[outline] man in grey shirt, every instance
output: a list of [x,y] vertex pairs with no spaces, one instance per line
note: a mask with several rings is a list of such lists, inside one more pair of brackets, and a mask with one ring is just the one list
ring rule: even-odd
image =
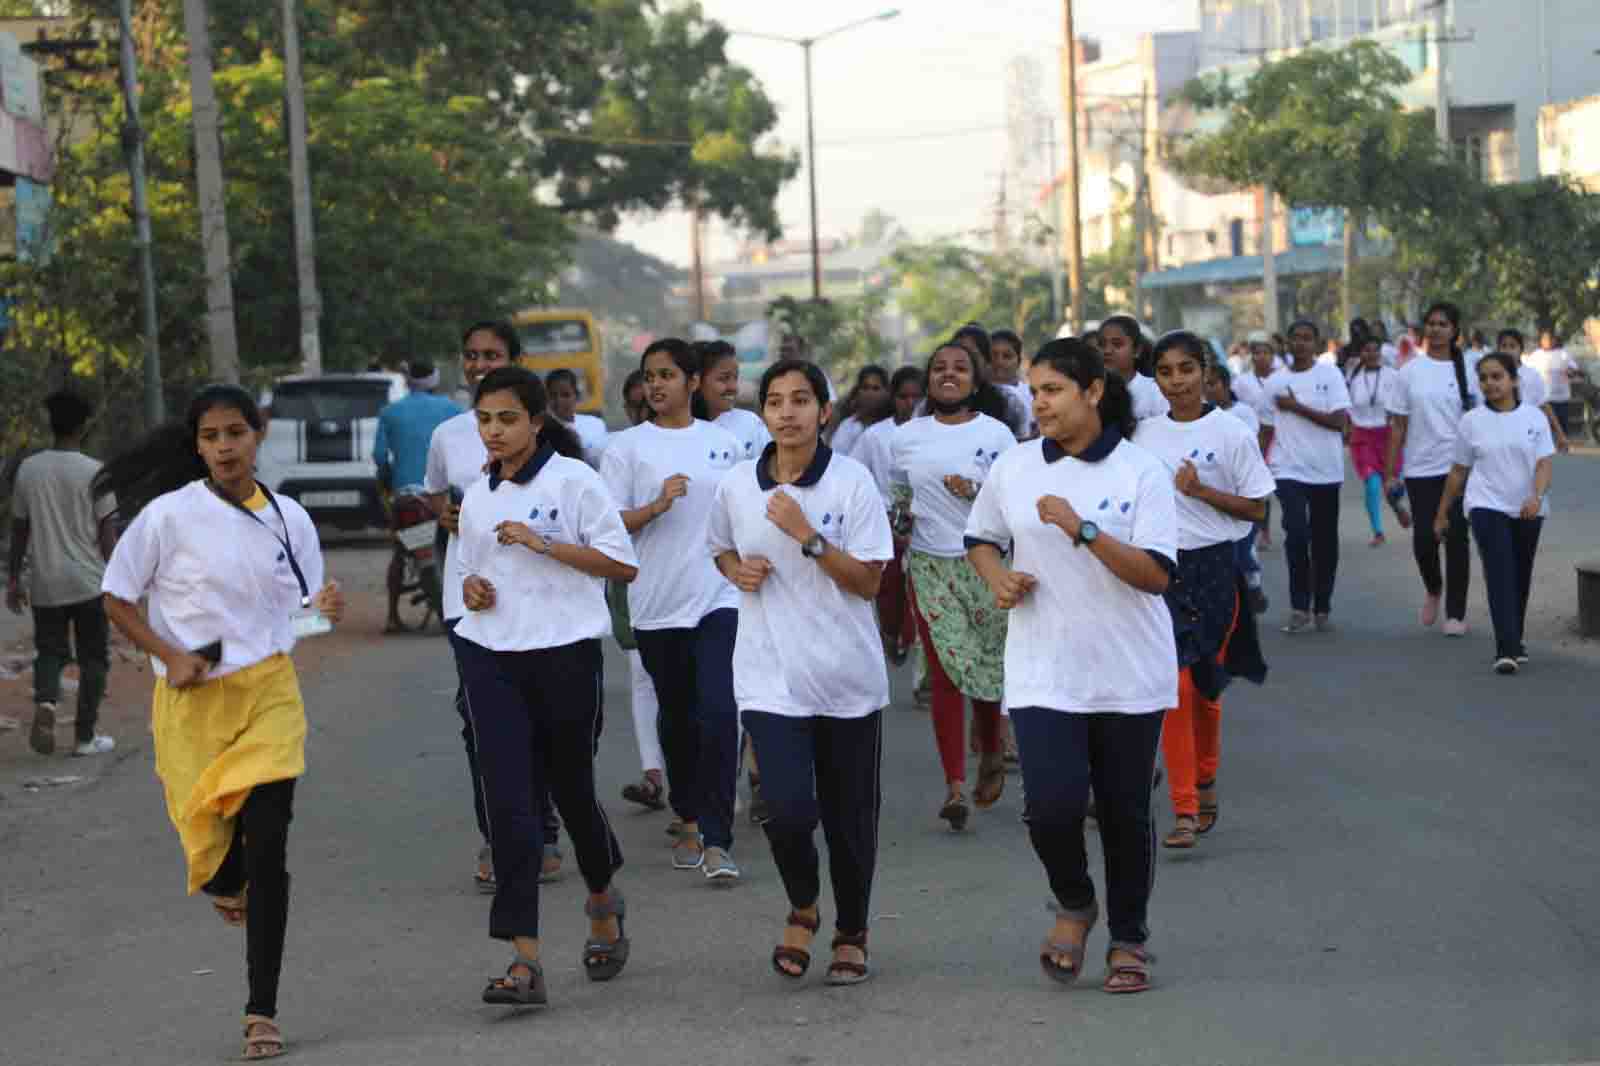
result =
[[[55,444],[27,459],[19,466],[12,503],[13,523],[6,604],[15,614],[31,603],[35,626],[35,710],[29,741],[36,752],[48,755],[55,751],[56,710],[61,691],[61,674],[75,647],[80,676],[74,753],[80,757],[112,752],[115,740],[96,731],[98,710],[105,693],[109,662],[109,631],[100,591],[105,565],[115,545],[114,496],[94,497],[92,482],[102,464],[81,452],[84,431],[93,410],[87,400],[69,392],[57,392],[45,399]],[[19,586],[24,559],[32,551],[31,583],[26,595]]]

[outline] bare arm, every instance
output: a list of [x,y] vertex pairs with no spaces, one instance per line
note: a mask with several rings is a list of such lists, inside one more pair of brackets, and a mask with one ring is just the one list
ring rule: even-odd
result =
[[625,527],[630,534],[636,533],[664,513],[670,508],[670,504],[664,504],[663,499],[659,498],[641,507],[622,511],[621,516]]
[[204,679],[209,669],[209,664],[203,658],[184,649],[175,647],[161,638],[149,624],[139,606],[108,593],[103,597],[107,615],[116,628],[145,653],[162,661],[166,666],[168,683],[174,687],[187,687]]
[[459,531],[460,505],[453,504],[449,493],[429,494],[426,498],[427,502],[439,521],[440,526],[453,535]]
[[[1088,550],[1120,580],[1134,588],[1153,595],[1164,595],[1170,580],[1168,571],[1147,551],[1121,541],[1101,529],[1095,539],[1087,544]],[[1060,529],[1075,547],[1084,547],[1078,540],[1084,522],[1065,500],[1056,496],[1041,497],[1038,507],[1041,520]]]
[[1394,483],[1399,478],[1399,460],[1408,435],[1409,415],[1391,414],[1389,418],[1391,431],[1385,465],[1387,482]]
[[858,560],[825,541],[824,553],[815,560],[831,580],[845,591],[870,601],[877,596],[881,583],[883,563]]
[[104,561],[109,562],[115,549],[119,534],[116,514],[106,516],[100,521],[97,527],[97,536],[98,546]]
[[553,560],[595,577],[627,583],[631,583],[637,576],[637,567],[615,560],[593,547],[561,543],[553,543],[548,554]]
[[1457,464],[1452,467],[1447,479],[1434,520],[1434,527],[1437,532],[1448,527],[1450,513],[1455,503],[1460,498],[1472,467]]
[[1275,436],[1275,427],[1271,425],[1263,424],[1259,431],[1258,442],[1263,458],[1268,455]]
[[1539,406],[1546,419],[1551,431],[1553,441],[1558,451],[1566,455],[1570,450],[1570,443],[1562,425],[1556,417],[1550,404],[1546,402]]
[[27,519],[15,519],[13,525],[10,546],[8,577],[13,583],[19,579],[29,543],[31,528]]
[[1541,499],[1547,496],[1551,486],[1553,474],[1553,467],[1552,460],[1547,456],[1538,460],[1535,470],[1535,495]]
[[1205,503],[1231,517],[1250,522],[1260,522],[1265,520],[1267,511],[1267,501],[1265,497],[1257,499],[1248,498],[1225,492],[1197,482],[1192,490],[1185,490],[1184,494]]

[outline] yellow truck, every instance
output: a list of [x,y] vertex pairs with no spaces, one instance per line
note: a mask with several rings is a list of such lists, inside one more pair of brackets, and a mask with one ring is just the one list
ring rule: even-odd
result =
[[603,415],[605,395],[604,364],[601,338],[593,317],[588,311],[579,309],[529,308],[517,313],[511,320],[522,341],[521,365],[543,376],[558,368],[572,368],[579,380],[579,399],[577,411]]

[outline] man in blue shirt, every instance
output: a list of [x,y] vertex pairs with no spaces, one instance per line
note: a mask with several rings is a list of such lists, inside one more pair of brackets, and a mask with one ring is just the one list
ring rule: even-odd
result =
[[430,362],[419,360],[411,363],[408,368],[410,395],[380,411],[373,453],[380,484],[394,489],[419,486],[424,483],[428,450],[434,429],[463,410],[455,402],[434,393],[440,382],[439,372]]

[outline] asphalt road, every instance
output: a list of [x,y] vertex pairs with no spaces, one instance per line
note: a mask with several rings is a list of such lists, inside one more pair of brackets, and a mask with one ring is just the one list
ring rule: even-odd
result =
[[[291,841],[294,893],[281,1018],[296,1063],[781,1063],[1537,1063],[1600,1060],[1600,839],[1592,809],[1600,734],[1600,645],[1574,636],[1574,559],[1600,554],[1600,455],[1560,460],[1530,633],[1533,667],[1511,680],[1490,675],[1487,611],[1475,586],[1469,639],[1451,642],[1413,623],[1419,591],[1404,541],[1368,550],[1357,496],[1347,492],[1335,635],[1268,638],[1273,674],[1265,688],[1236,687],[1226,700],[1221,824],[1194,853],[1161,855],[1152,913],[1157,989],[1121,999],[1099,992],[1104,925],[1090,944],[1089,979],[1065,990],[1040,975],[1035,949],[1050,926],[1044,880],[1019,821],[1016,777],[1001,805],[956,837],[934,818],[942,788],[927,715],[910,708],[905,676],[887,718],[882,846],[872,939],[875,980],[854,990],[782,983],[766,961],[786,906],[762,837],[742,824],[736,850],[747,877],[730,891],[670,869],[662,814],[635,814],[619,800],[609,803],[625,849],[633,959],[619,981],[595,986],[580,974],[582,884],[573,876],[548,890],[546,951],[552,1006],[516,1013],[480,1005],[481,984],[508,956],[486,936],[486,903],[469,880],[475,844],[443,640],[378,637],[371,612],[303,657],[313,728]],[[244,989],[242,936],[182,892],[182,864],[154,776],[148,738],[129,728],[118,754],[74,788],[25,792],[18,769],[0,778],[0,1063],[188,1064],[235,1059]],[[613,660],[600,777],[608,798],[637,771],[621,660]],[[358,593],[376,591],[379,552],[341,548],[330,564]],[[1266,556],[1275,623],[1285,588],[1281,553]],[[31,772],[84,773],[84,762],[37,760]]]

